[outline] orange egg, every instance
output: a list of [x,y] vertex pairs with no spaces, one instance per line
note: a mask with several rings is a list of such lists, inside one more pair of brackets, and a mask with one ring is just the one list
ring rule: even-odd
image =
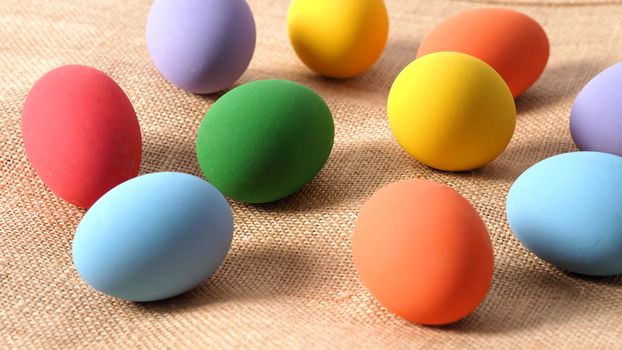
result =
[[417,55],[419,57],[433,52],[448,51],[462,52],[481,59],[493,67],[504,78],[515,98],[528,89],[539,77],[544,70],[549,56],[549,41],[544,30],[536,21],[524,14],[509,9],[493,8],[483,8],[462,12],[447,19],[430,32],[420,45]]
[[490,239],[485,225],[471,204],[454,190],[449,187],[428,180],[407,180],[391,184],[377,191],[363,206],[357,220],[352,240],[354,264],[363,283],[377,300],[390,311],[412,322],[428,325],[439,325],[451,323],[463,318],[475,310],[484,298],[490,286],[493,272],[493,253]]

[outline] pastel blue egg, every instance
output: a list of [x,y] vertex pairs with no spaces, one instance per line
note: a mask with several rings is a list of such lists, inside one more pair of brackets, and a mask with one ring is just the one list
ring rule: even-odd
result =
[[132,179],[117,186],[100,198],[85,215],[78,227],[73,242],[73,260],[79,274],[87,283],[100,292],[119,298],[132,301],[152,301],[168,298],[190,290],[211,276],[223,261],[231,245],[233,232],[233,219],[231,210],[226,200],[216,188],[200,178],[183,173],[164,172],[145,175]]
[[564,270],[580,274],[599,276],[613,275],[622,273],[622,157],[606,153],[592,152],[573,152],[559,155],[543,160],[525,171],[515,182],[508,193],[506,209],[509,225],[516,237],[535,255]]

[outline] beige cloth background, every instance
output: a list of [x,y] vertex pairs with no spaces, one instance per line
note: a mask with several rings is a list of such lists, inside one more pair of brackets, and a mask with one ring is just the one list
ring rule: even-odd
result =
[[[190,293],[162,302],[138,304],[111,299],[90,289],[77,275],[70,258],[72,234],[84,212],[58,199],[41,183],[25,159],[19,128],[21,106],[30,87],[44,72],[63,64],[77,63],[95,66],[112,76],[128,94],[138,113],[144,140],[143,173],[172,170],[200,175],[194,152],[195,135],[203,115],[218,96],[198,96],[185,93],[168,84],[152,66],[145,46],[144,25],[151,1],[0,0],[0,348],[289,348],[548,348],[589,349],[622,348],[622,278],[614,277],[601,279],[570,276],[532,256],[514,239],[506,223],[504,212],[505,195],[513,180],[530,165],[553,154],[575,150],[568,132],[568,115],[573,100],[581,87],[600,70],[622,59],[622,6],[620,1],[507,1],[387,0],[392,25],[387,49],[375,67],[360,77],[340,82],[312,75],[298,60],[288,42],[286,30],[287,0],[250,0],[258,24],[258,45],[252,65],[239,83],[266,78],[282,78],[300,82],[318,91],[332,108],[336,124],[336,144],[329,161],[316,180],[298,194],[274,205],[250,206],[233,203],[236,226],[234,244],[229,256],[215,276]],[[464,173],[445,173],[424,168],[401,150],[393,139],[387,123],[385,105],[389,87],[400,70],[414,58],[419,41],[438,21],[459,10],[493,4],[511,6],[536,18],[546,28],[552,43],[552,56],[545,74],[517,103],[519,113],[516,133],[505,154],[481,170]],[[351,263],[350,238],[359,207],[378,187],[396,180],[415,177],[432,179],[453,186],[476,206],[489,228],[494,245],[496,265],[493,287],[484,303],[472,316],[452,326],[432,328],[407,323],[384,310],[363,288]]]

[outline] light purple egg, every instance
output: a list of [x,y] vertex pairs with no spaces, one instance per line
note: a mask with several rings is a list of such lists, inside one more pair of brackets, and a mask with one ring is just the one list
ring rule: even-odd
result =
[[580,92],[574,103],[570,117],[570,130],[575,144],[580,150],[605,152],[622,156],[622,61],[604,70],[591,80]]
[[256,30],[252,12],[245,0],[156,0],[152,7],[148,18],[146,32],[148,49],[154,63],[163,76],[176,86],[190,92],[204,94],[216,92],[227,88],[240,78],[247,68],[253,56],[256,40]]

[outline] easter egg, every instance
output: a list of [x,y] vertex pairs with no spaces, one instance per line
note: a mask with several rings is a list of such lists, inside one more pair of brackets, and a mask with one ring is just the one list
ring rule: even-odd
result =
[[387,11],[383,0],[292,0],[288,15],[288,27],[290,40],[295,51],[304,64],[314,71],[327,77],[340,78],[352,77],[361,73],[373,65],[381,55],[387,41],[389,25]]
[[120,183],[136,176],[140,166],[142,149],[140,128],[135,112],[129,99],[118,85],[108,76],[94,68],[76,65],[58,67],[47,73],[34,84],[25,101],[22,112],[21,127],[25,151],[35,171],[42,180],[52,191],[65,200],[83,208],[88,208],[100,197],[109,190]]
[[572,138],[579,149],[585,151],[594,151],[610,153],[622,156],[622,61],[608,68],[597,75],[584,87],[575,100],[570,116],[570,127]]
[[417,53],[417,58],[435,52],[448,51],[461,52],[478,58],[489,64],[501,75],[508,85],[514,97],[519,96],[531,86],[540,76],[544,70],[548,60],[550,51],[548,38],[544,30],[535,20],[524,14],[510,9],[494,8],[479,8],[465,11],[451,17],[442,22],[427,35],[422,42]]
[[470,203],[450,187],[426,180],[407,180],[394,183],[380,189],[364,204],[357,219],[352,239],[352,251],[354,264],[364,285],[379,302],[390,311],[412,322],[428,325],[443,325],[462,319],[475,310],[485,297],[490,286],[493,272],[493,254],[491,242],[485,225]]
[[513,134],[516,117],[515,104],[509,89],[501,77],[489,65],[478,59],[465,54],[450,52],[432,54],[419,58],[407,66],[396,79],[390,91],[388,101],[388,115],[390,127],[399,144],[417,160],[433,168],[450,171],[468,170],[480,167],[495,159],[507,146]]
[[250,203],[262,203],[275,201],[296,192],[313,179],[326,162],[332,148],[334,136],[334,126],[331,112],[321,97],[303,85],[283,80],[260,80],[237,87],[223,96],[209,109],[199,128],[196,147],[199,164],[206,178],[224,194],[238,201]]
[[622,157],[606,153],[594,152],[575,152],[558,155],[544,160],[526,170],[513,184],[508,194],[506,209],[508,222],[515,236],[534,254],[563,270],[586,275],[602,276],[622,273]]
[[85,215],[77,228],[73,242],[73,261],[80,276],[93,288],[108,295],[130,301],[153,301],[171,297],[190,290],[211,276],[217,269],[227,254],[232,241],[233,223],[232,212],[226,200],[212,185],[197,177],[181,173],[164,172],[144,175],[125,182],[111,190],[96,202]]
[[255,49],[256,33],[254,18],[249,5],[243,0],[156,0],[150,10],[146,28],[147,46],[153,62],[163,76],[173,84],[180,88],[193,93],[206,94],[222,90],[230,86],[242,76],[250,63]]

